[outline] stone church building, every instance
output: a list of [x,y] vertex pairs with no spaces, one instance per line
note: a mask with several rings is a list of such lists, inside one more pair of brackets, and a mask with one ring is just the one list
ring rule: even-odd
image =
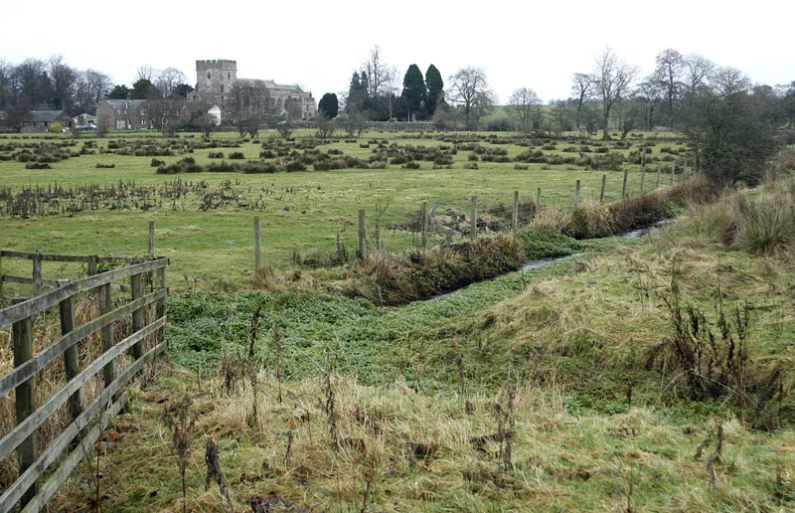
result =
[[187,96],[189,100],[205,104],[220,121],[226,121],[240,112],[251,110],[261,114],[265,113],[285,116],[295,120],[307,120],[315,118],[317,111],[316,104],[311,92],[305,92],[297,85],[278,84],[272,80],[245,79],[237,77],[237,65],[235,60],[196,60],[197,79],[195,90]]

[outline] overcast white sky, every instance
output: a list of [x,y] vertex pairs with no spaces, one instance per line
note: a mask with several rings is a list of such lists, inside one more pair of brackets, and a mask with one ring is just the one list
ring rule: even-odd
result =
[[243,2],[232,0],[210,3],[142,0],[126,3],[92,0],[75,2],[0,0],[0,58],[15,64],[27,58],[45,59],[54,54],[63,55],[68,64],[79,69],[92,68],[109,74],[116,83],[132,83],[138,66],[147,64],[156,68],[175,67],[185,72],[189,83],[196,84],[195,60],[223,58],[237,60],[239,77],[268,79],[301,85],[319,99],[324,92],[346,92],[352,74],[376,44],[380,46],[383,59],[397,68],[401,79],[409,65],[415,62],[423,72],[433,62],[445,80],[459,68],[471,65],[483,68],[500,103],[506,103],[512,91],[521,87],[533,88],[544,101],[569,96],[572,73],[592,71],[595,56],[610,45],[618,56],[649,74],[658,52],[671,47],[683,54],[699,53],[718,64],[735,67],[747,73],[753,82],[773,85],[795,81],[794,3],[790,0],[739,2],[692,0],[670,0],[665,2],[580,0],[537,2],[496,0],[441,2],[431,0],[359,1],[279,1]]

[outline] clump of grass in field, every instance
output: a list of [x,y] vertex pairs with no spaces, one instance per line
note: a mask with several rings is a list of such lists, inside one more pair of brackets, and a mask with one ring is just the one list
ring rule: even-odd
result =
[[352,269],[352,280],[344,289],[345,295],[365,297],[377,305],[399,305],[412,301],[430,298],[442,293],[457,289],[469,284],[496,277],[519,268],[522,260],[520,246],[516,240],[503,234],[492,237],[483,237],[474,241],[461,243],[448,248],[436,248],[426,253],[415,251],[403,256],[396,257],[381,253]]
[[576,240],[557,231],[549,228],[528,228],[520,232],[520,240],[526,259],[531,260],[535,260],[565,256],[570,255],[582,250],[584,248]]
[[705,178],[699,176],[679,185],[655,190],[648,194],[626,198],[615,203],[605,204],[592,201],[584,201],[576,206],[562,228],[563,233],[579,239],[604,237],[624,233],[637,228],[645,227],[673,216],[674,210],[689,204],[699,204],[708,202],[714,199],[716,195],[714,189]]

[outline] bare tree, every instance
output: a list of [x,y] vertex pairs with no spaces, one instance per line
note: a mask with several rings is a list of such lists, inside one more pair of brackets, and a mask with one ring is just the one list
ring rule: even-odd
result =
[[375,98],[384,93],[384,86],[394,79],[396,72],[395,68],[384,62],[381,56],[380,46],[376,45],[371,51],[369,57],[362,65],[362,69],[366,74],[368,78],[368,97]]
[[664,99],[664,86],[656,75],[652,74],[639,84],[635,92],[635,96],[644,105],[644,116],[646,128],[650,131],[653,131],[654,123],[654,114],[657,107]]
[[576,110],[577,114],[576,119],[576,125],[579,130],[581,119],[584,104],[593,94],[595,84],[595,80],[593,75],[585,73],[574,73],[572,76],[572,94],[576,102]]
[[677,51],[673,49],[666,49],[658,54],[656,58],[656,69],[655,73],[664,85],[665,89],[668,110],[669,122],[669,126],[672,130],[674,126],[674,100],[677,93],[677,88],[680,76],[684,67],[684,60],[681,54]]
[[541,100],[535,92],[529,88],[523,87],[513,92],[506,108],[508,115],[516,121],[518,131],[522,133],[528,133],[540,126],[542,116],[540,108]]
[[495,95],[488,87],[487,78],[482,68],[467,67],[459,70],[448,79],[451,84],[449,92],[451,102],[461,107],[467,129],[475,129],[481,116],[487,114],[493,107],[496,101]]
[[608,123],[611,110],[616,103],[626,94],[637,73],[637,68],[624,62],[617,57],[611,48],[607,47],[596,59],[596,68],[594,74],[596,87],[602,99],[602,117],[603,139],[609,139]]
[[726,66],[718,68],[714,71],[713,79],[714,87],[718,94],[725,96],[741,92],[747,92],[751,87],[751,82],[748,76],[743,72],[736,68]]
[[113,85],[111,78],[106,74],[92,69],[88,69],[82,74],[81,83],[85,83],[85,88],[88,102],[95,108],[107,97]]
[[49,74],[52,85],[52,89],[53,97],[51,106],[57,110],[70,110],[74,103],[78,79],[78,72],[66,64],[62,56],[56,55],[49,58]]
[[12,79],[14,67],[9,63],[3,59],[0,59],[0,110],[6,110],[12,103],[14,95],[13,90]]
[[150,82],[154,83],[155,77],[157,73],[153,67],[149,65],[142,65],[137,68],[136,73],[136,80],[147,80]]
[[686,77],[685,75],[686,84],[691,95],[695,94],[697,88],[706,84],[715,67],[714,63],[708,59],[698,54],[690,54],[684,59],[684,63],[686,70]]
[[153,82],[163,98],[168,98],[173,95],[177,85],[186,81],[186,78],[183,72],[173,67],[169,67],[157,73],[156,79]]

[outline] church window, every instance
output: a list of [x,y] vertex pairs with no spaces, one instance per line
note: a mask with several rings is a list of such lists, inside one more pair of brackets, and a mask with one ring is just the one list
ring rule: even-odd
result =
[[211,79],[211,74],[209,71],[207,74],[207,78],[208,80]]
[[228,79],[231,79],[231,73],[228,72]]

